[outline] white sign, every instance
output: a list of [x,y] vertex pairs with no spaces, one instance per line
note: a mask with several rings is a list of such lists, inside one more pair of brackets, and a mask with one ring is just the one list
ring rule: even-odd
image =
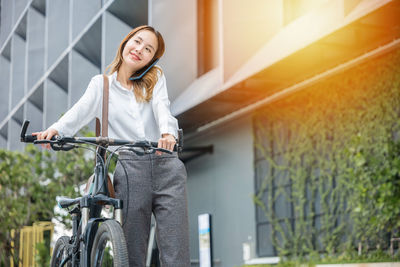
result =
[[199,259],[200,267],[211,267],[212,265],[211,248],[211,235],[210,218],[210,214],[202,214],[198,216],[199,241]]

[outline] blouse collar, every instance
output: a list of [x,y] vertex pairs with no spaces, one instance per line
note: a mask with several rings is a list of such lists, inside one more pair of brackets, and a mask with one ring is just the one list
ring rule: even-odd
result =
[[127,92],[131,92],[132,90],[127,89],[121,85],[121,84],[117,79],[117,71],[113,72],[115,73],[112,73],[111,77],[112,81],[111,82],[115,84],[115,86],[119,89]]

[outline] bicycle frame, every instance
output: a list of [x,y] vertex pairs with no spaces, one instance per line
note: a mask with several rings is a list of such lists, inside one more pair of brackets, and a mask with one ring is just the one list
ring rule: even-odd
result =
[[[69,241],[73,241],[72,250],[60,265],[63,266],[67,261],[72,260],[72,266],[78,266],[77,257],[79,250],[80,252],[79,266],[87,267],[91,266],[91,254],[93,243],[99,223],[110,219],[100,217],[102,206],[111,204],[114,208],[114,219],[122,225],[122,212],[123,202],[122,200],[109,197],[107,182],[107,165],[105,161],[105,156],[107,151],[106,146],[111,145],[138,147],[145,149],[146,153],[153,153],[157,151],[168,153],[173,152],[161,148],[157,148],[157,143],[144,141],[134,142],[128,140],[114,139],[106,137],[87,138],[79,137],[72,137],[52,138],[52,140],[36,140],[36,136],[25,135],[30,121],[25,120],[20,135],[22,142],[32,142],[37,144],[44,143],[49,143],[54,150],[69,150],[75,147],[73,144],[91,143],[97,145],[96,157],[93,184],[93,193],[74,199],[58,197],[58,204],[61,208],[65,208],[75,204],[80,204],[70,211],[73,223],[73,234]],[[179,143],[173,149],[180,152],[183,146],[183,135],[182,130],[178,130],[178,139]]]
[[[109,197],[109,194],[107,186],[107,174],[105,174],[105,161],[106,149],[99,147],[96,152],[96,160],[93,183],[94,185],[94,194],[89,194],[79,198],[75,199],[58,198],[59,207],[64,208],[74,204],[79,204],[79,206],[70,211],[72,217],[73,227],[73,233],[70,239],[73,241],[71,254],[59,265],[63,266],[67,261],[72,260],[72,266],[83,266],[87,267],[91,266],[91,256],[92,245],[99,223],[109,219],[100,217],[100,213],[103,205],[112,205],[114,208],[114,217],[122,226],[122,200]],[[30,121],[25,121],[21,131],[21,141],[26,142],[34,142],[34,137],[25,135]],[[80,256],[79,265],[77,261],[77,250],[79,244]]]

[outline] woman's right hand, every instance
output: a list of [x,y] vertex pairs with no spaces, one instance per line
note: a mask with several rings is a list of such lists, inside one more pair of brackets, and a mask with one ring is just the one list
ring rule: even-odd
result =
[[[37,136],[37,140],[42,140],[46,139],[49,140],[54,136],[59,134],[58,131],[52,128],[48,128],[47,130],[40,132],[36,132],[32,133],[33,136]],[[42,147],[49,149],[50,149],[50,144],[42,144]]]

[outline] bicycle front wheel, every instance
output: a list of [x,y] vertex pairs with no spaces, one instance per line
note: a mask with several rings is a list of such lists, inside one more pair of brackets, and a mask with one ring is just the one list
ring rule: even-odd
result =
[[71,259],[68,259],[69,255],[68,256],[69,241],[69,237],[67,236],[62,236],[57,240],[53,250],[50,266],[52,267],[56,267],[60,266],[64,261],[64,266],[72,266],[71,263]]
[[119,267],[124,267],[129,266],[128,256],[126,243],[123,231],[121,225],[117,221],[111,220],[105,220],[100,226],[97,232],[94,240],[92,249],[91,254],[91,265],[96,267],[100,266]]

